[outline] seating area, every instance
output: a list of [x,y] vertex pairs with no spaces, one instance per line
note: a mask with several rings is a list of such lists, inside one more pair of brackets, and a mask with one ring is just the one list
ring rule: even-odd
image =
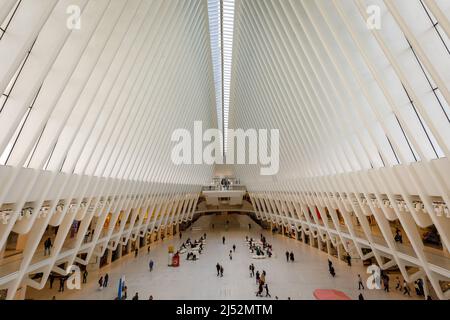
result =
[[192,242],[190,238],[187,239],[180,247],[178,251],[179,254],[186,254],[186,260],[190,260],[195,261],[199,259],[200,255],[202,252],[206,243],[206,233],[198,240],[196,240]]
[[252,238],[248,238],[250,237],[246,236],[245,242],[249,248],[249,250],[252,255],[252,259],[262,259],[271,258],[273,254],[272,251],[272,246],[268,243],[267,242],[265,237],[261,234],[260,236],[260,240],[256,241]]

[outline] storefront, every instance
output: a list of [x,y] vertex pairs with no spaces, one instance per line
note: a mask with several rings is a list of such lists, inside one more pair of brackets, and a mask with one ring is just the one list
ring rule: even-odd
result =
[[112,253],[111,262],[113,262],[119,259],[120,259],[121,256],[122,246],[123,245],[119,244],[116,249]]
[[108,263],[108,261],[109,249],[106,249],[103,255],[100,260],[100,266],[99,264],[100,268],[101,268],[107,265]]

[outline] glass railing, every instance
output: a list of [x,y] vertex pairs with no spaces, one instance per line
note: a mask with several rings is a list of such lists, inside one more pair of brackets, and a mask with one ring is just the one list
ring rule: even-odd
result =
[[246,189],[246,187],[242,185],[231,185],[227,186],[217,185],[205,185],[207,186],[203,186],[202,191],[245,191]]

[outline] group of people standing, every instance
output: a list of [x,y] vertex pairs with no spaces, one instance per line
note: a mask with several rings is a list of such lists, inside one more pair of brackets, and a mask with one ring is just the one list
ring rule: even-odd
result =
[[224,270],[223,266],[218,263],[216,264],[217,276],[218,277],[223,277],[223,274]]
[[[66,276],[60,276],[59,279],[59,287],[58,292],[64,292],[65,287],[65,283],[68,277]],[[52,272],[49,276],[49,280],[50,288],[51,290],[53,288],[53,284],[56,277],[55,276]]]
[[[65,283],[67,280],[69,276],[68,275],[66,276],[59,276],[59,288],[58,292],[64,292],[65,287]],[[55,276],[53,273],[50,273],[48,280],[49,280],[50,288],[51,289],[53,288],[53,284],[56,277]],[[82,275],[82,283],[85,284],[87,283],[88,271],[85,269],[84,268]]]
[[109,276],[107,272],[104,277],[102,275],[98,281],[99,287],[100,290],[107,287],[108,286],[109,278]]
[[295,260],[293,252],[286,251],[285,253],[287,262],[294,262]]
[[[395,290],[400,291],[405,295],[411,296],[411,290],[406,280],[401,281],[397,275],[395,278]],[[381,270],[380,279],[380,284],[382,284],[384,292],[390,292],[390,279],[388,274]],[[425,296],[424,288],[422,279],[419,279],[414,282],[415,291],[418,296]],[[363,290],[365,289],[364,285],[363,280],[360,274],[358,274],[358,290]],[[362,294],[360,292],[359,299],[363,300]],[[428,295],[428,299],[432,299],[429,297]]]
[[262,249],[261,246],[256,244],[253,239],[246,236],[246,242],[248,245],[251,253],[255,253],[257,257],[258,256],[262,256],[266,255],[270,258],[272,255],[272,245],[271,245],[267,242],[265,237],[261,234],[261,237]]
[[[399,291],[402,291],[403,295],[406,295],[411,296],[411,290],[408,284],[404,279],[402,285],[398,276],[395,279],[396,286],[395,289]],[[414,281],[414,286],[416,293],[416,295],[425,297],[425,292],[422,279],[417,279],[419,280]],[[431,298],[428,294],[428,299],[432,299]]]
[[180,249],[180,253],[184,253],[184,252],[188,251],[186,258],[186,260],[197,260],[198,258],[194,251],[197,251],[200,255],[204,249],[204,245],[206,241],[206,233],[204,233],[204,235],[198,240],[196,240],[192,242],[190,238],[189,238],[181,245]]
[[414,282],[414,284],[415,290],[417,295],[420,296],[425,296],[425,293],[423,285],[423,280],[421,279],[419,279]]
[[263,292],[265,289],[265,297],[271,297],[270,293],[269,292],[268,284],[266,282],[266,271],[263,270],[261,274],[258,270],[255,274],[255,267],[252,263],[249,267],[250,271],[250,275],[251,277],[255,276],[257,287],[258,285],[258,289],[255,296],[259,297],[263,297]]

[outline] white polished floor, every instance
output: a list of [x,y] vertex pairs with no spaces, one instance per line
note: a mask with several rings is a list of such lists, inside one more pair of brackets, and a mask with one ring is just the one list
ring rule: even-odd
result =
[[[192,230],[183,234],[182,241],[177,235],[152,248],[149,255],[146,250],[142,250],[136,259],[132,253],[97,272],[90,272],[87,284],[80,290],[67,290],[63,293],[58,293],[59,282],[55,281],[52,290],[47,287],[40,291],[31,288],[27,289],[27,299],[51,299],[54,295],[57,300],[68,299],[102,299],[113,300],[117,295],[118,278],[125,275],[129,300],[137,291],[141,299],[147,299],[151,295],[156,299],[192,299],[196,300],[219,299],[267,299],[254,297],[257,288],[254,278],[249,277],[248,265],[253,262],[257,270],[265,270],[267,274],[266,279],[273,299],[277,296],[281,299],[314,299],[313,292],[317,288],[341,290],[353,299],[358,298],[357,274],[360,273],[364,279],[368,276],[360,261],[355,261],[351,267],[331,257],[337,274],[334,279],[328,274],[327,254],[300,242],[262,230],[246,216],[233,215],[226,218],[230,221],[229,230],[225,230],[225,216],[202,216],[193,226]],[[183,254],[179,268],[168,267],[168,246],[173,244],[176,248],[188,238],[197,239],[207,232],[207,242],[205,248],[198,261],[186,261]],[[253,260],[244,241],[246,235],[258,239],[262,232],[273,246],[274,255],[271,259]],[[394,280],[391,276],[391,293],[386,293],[382,290],[362,290],[365,299],[416,299],[414,288],[410,284],[412,298],[405,297],[394,289]],[[110,278],[108,287],[100,291],[97,282],[100,276],[108,272]],[[215,266],[218,261],[224,268],[224,278],[217,278]],[[295,263],[286,263],[285,250],[294,251]],[[228,254],[234,244],[238,246],[231,262]],[[151,258],[155,261],[153,272],[149,272],[148,263]],[[222,245],[222,236],[226,236],[226,244]],[[252,223],[252,230],[248,229],[248,223]],[[212,222],[215,226],[214,230],[210,229]]]

